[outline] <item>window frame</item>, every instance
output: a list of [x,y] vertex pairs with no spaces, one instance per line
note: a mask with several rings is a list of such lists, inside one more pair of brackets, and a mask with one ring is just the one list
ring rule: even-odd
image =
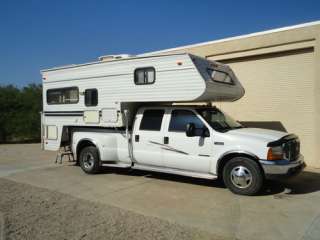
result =
[[[156,79],[156,71],[154,67],[144,67],[140,68],[136,68],[134,71],[134,81],[135,85],[150,85],[155,83]],[[146,78],[146,74],[147,70],[152,70],[154,73],[154,80],[151,82],[145,82]],[[138,71],[142,71],[143,70],[144,72],[144,83],[138,83],[137,78],[137,73]]]
[[[84,94],[84,103],[86,107],[93,107],[98,106],[99,101],[99,97],[98,90],[97,88],[91,88],[89,89],[85,89]],[[86,92],[89,91],[93,91],[91,90],[95,90],[97,94],[97,98],[96,105],[88,105],[86,102]]]
[[[230,85],[235,85],[235,84],[229,73],[227,72],[222,71],[211,68],[208,67],[206,70],[207,73],[212,81],[214,82]],[[232,82],[226,82],[215,80],[216,79],[212,78],[212,74],[209,74],[209,71],[213,71],[212,72],[214,71],[226,74],[226,78],[228,75],[229,77],[231,81]]]
[[[139,125],[139,131],[145,131],[160,132],[162,131],[162,127],[165,116],[166,111],[164,110],[166,109],[145,109],[142,114],[142,115]],[[161,111],[163,112],[161,121],[160,126],[160,128],[156,130],[152,129],[141,129],[142,124],[144,116],[145,116],[145,112],[147,112],[148,111]]]
[[[75,86],[71,86],[73,87],[56,88],[47,89],[46,92],[46,103],[49,105],[57,105],[74,104],[78,104],[79,102],[80,97],[79,88]],[[77,102],[61,103],[49,103],[48,98],[50,90],[51,91],[56,91],[58,90],[63,91],[68,90],[71,89],[76,89],[77,93]]]

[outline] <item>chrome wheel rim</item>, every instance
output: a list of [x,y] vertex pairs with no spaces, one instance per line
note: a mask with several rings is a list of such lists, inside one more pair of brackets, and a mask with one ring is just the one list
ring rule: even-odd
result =
[[249,169],[243,166],[237,166],[232,169],[230,177],[231,177],[231,181],[233,184],[234,185],[239,188],[246,188],[250,186],[252,182],[252,175]]
[[93,153],[87,152],[83,155],[82,160],[83,160],[83,164],[84,168],[89,169],[93,167],[94,163],[94,156],[91,154]]

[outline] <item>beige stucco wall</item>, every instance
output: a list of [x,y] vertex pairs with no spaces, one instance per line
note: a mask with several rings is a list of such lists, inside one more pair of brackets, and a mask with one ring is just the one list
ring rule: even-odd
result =
[[316,164],[315,166],[319,167],[320,165],[320,114],[320,26],[318,26],[316,33],[315,54],[315,90],[314,88],[315,96],[315,108],[314,112],[315,116],[315,121],[317,125],[317,128],[315,133],[316,143],[315,141],[316,146],[316,150],[315,152],[316,158],[315,160]]
[[245,96],[238,101],[231,103],[222,103],[218,104],[223,110],[230,113],[237,119],[244,122],[245,125],[253,127],[261,127],[287,131],[287,132],[297,134],[301,140],[301,150],[309,164],[316,166],[315,155],[315,137],[316,125],[314,116],[315,102],[315,97],[314,90],[315,86],[314,75],[314,52],[312,48],[296,51],[296,50],[275,54],[268,54],[264,56],[252,56],[239,60],[230,60],[225,63],[229,64],[238,76],[246,90]]
[[166,53],[187,52],[227,63],[233,68],[246,90],[245,96],[239,101],[232,103],[216,103],[221,107],[240,121],[253,122],[261,126],[276,128],[282,127],[289,132],[297,133],[301,139],[302,151],[309,166],[320,167],[320,49],[320,23],[294,28],[223,41],[219,41],[198,46],[192,46],[166,51]]

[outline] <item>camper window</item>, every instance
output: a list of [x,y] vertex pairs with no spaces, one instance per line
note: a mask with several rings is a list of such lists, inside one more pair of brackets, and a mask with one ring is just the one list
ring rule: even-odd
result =
[[143,68],[135,69],[134,74],[134,81],[136,85],[153,84],[155,81],[155,69],[152,67],[146,67],[148,68]]
[[98,102],[98,93],[97,89],[86,89],[85,92],[85,105],[88,106],[97,106]]
[[141,121],[140,128],[140,130],[159,131],[160,131],[163,117],[164,113],[164,110],[147,110],[145,111],[144,112],[143,117]]
[[47,90],[47,103],[50,104],[73,104],[78,103],[79,99],[79,89],[76,87],[71,87],[67,88],[51,89]]
[[207,72],[212,80],[216,82],[228,84],[234,84],[231,77],[230,77],[228,73],[216,70],[209,68],[208,67]]

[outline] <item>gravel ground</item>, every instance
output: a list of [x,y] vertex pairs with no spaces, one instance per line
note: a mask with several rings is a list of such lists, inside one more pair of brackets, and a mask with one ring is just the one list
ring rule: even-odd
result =
[[140,239],[206,239],[222,239],[213,236],[206,232],[201,232],[196,229],[183,226],[173,223],[123,210],[109,205],[99,204],[83,200],[64,194],[24,184],[18,183],[0,178],[0,226],[0,240],[5,239],[30,239],[34,240],[39,239],[43,240],[60,239]]

